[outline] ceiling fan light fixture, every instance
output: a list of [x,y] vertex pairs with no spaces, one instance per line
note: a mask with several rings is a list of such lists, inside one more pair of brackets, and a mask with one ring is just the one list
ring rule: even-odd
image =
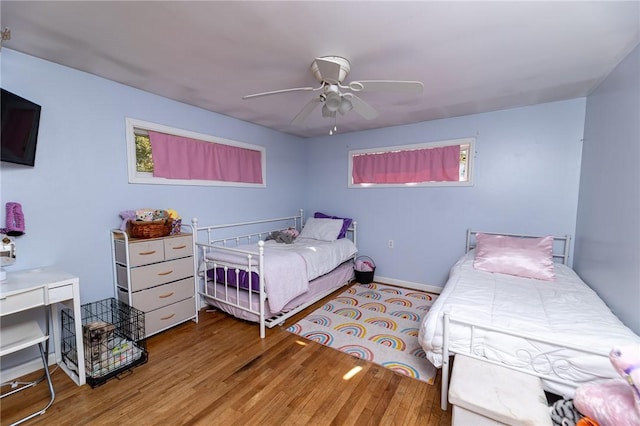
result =
[[331,118],[335,117],[335,110],[333,111],[329,109],[325,103],[322,108],[322,116],[326,118]]
[[342,97],[340,104],[338,108],[338,112],[343,115],[353,109],[353,105],[352,105],[351,101],[350,101],[344,97]]
[[341,104],[342,96],[337,92],[332,91],[326,94],[326,99],[325,104],[330,111],[337,111]]

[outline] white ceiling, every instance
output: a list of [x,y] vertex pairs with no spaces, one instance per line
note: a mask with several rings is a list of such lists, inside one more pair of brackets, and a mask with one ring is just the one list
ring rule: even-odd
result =
[[380,112],[380,116],[368,122],[353,111],[337,118],[338,131],[342,133],[424,121],[586,96],[640,41],[640,2],[603,1],[599,2],[514,2],[284,1],[245,2],[241,1],[128,1],[38,2],[2,0],[1,5],[1,26],[10,28],[12,36],[3,46],[205,109],[295,135],[306,137],[326,135],[334,120],[321,117],[320,107],[300,126],[289,124],[296,114],[317,92],[296,92],[243,100],[242,95],[292,87],[318,86],[309,69],[314,58],[327,55],[340,55],[350,59],[352,71],[345,81],[388,79],[423,81],[425,90],[422,95],[370,92],[359,96]]

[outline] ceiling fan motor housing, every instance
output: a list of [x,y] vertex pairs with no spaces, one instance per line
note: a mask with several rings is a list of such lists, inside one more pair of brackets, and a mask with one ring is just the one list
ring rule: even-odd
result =
[[[329,84],[339,84],[343,82],[349,73],[351,68],[350,63],[347,59],[337,56],[324,56],[313,61],[311,65],[311,70],[315,78],[320,82],[325,82]],[[326,65],[331,65],[331,68],[339,67],[339,71],[328,72]],[[319,64],[318,60],[322,60]]]

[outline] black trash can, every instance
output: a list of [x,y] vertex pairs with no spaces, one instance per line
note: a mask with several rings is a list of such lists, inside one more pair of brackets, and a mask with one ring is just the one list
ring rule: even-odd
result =
[[362,284],[366,284],[370,283],[374,281],[374,277],[376,266],[374,260],[367,256],[358,256],[355,260],[354,268],[355,280]]

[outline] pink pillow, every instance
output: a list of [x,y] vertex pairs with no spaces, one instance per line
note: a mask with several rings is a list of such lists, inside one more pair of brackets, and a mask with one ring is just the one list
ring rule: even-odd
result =
[[474,263],[474,269],[512,275],[527,278],[531,278],[550,281],[555,279],[552,253],[553,245],[553,237],[531,238],[514,237],[477,233],[476,238],[477,242]]

